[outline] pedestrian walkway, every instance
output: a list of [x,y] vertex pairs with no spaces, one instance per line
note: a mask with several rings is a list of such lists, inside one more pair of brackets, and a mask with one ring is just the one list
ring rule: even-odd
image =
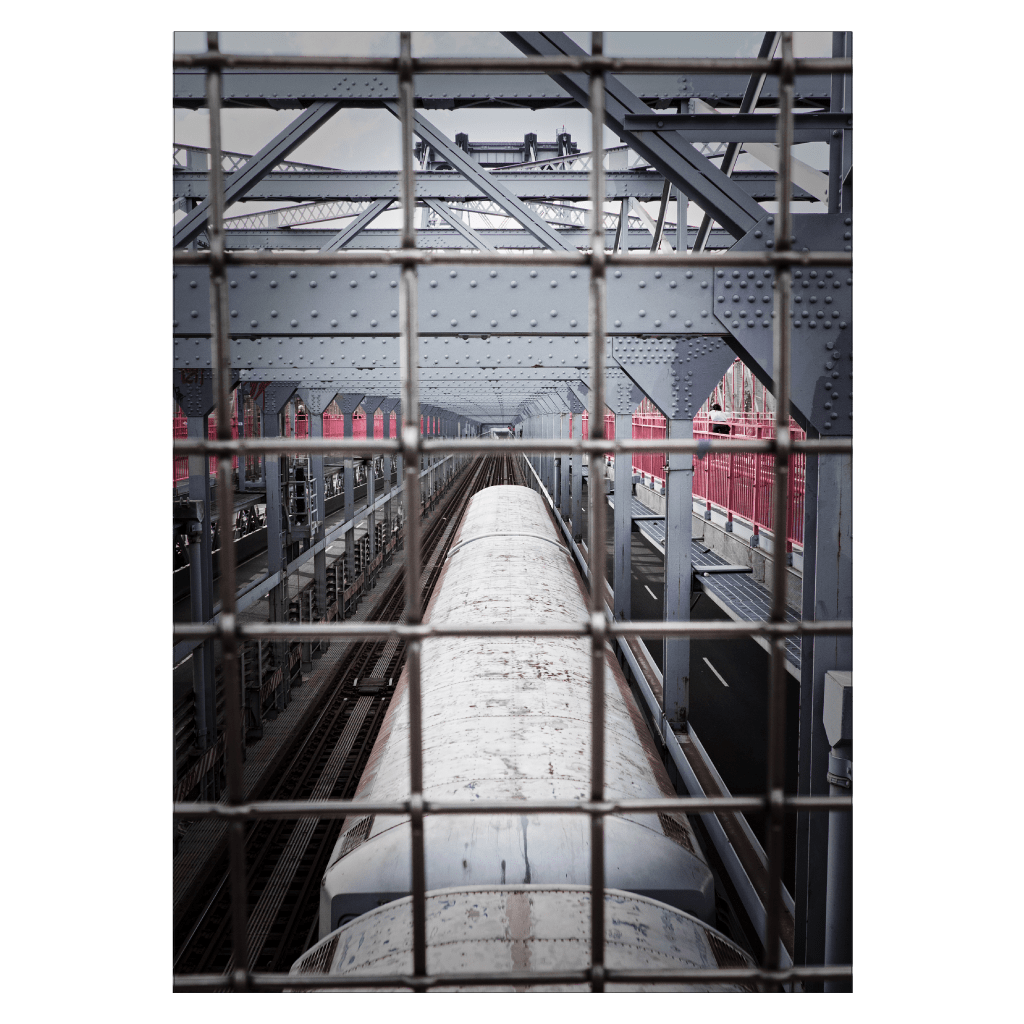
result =
[[[751,577],[749,573],[711,575],[700,579],[700,583],[707,595],[735,621],[765,621],[770,617],[771,603],[771,591]],[[657,515],[632,495],[631,513],[641,534],[664,557],[665,553],[666,527],[664,518]],[[693,565],[730,565],[727,559],[712,551],[698,540],[691,540],[691,561]],[[785,640],[787,662],[798,671],[801,663],[801,646],[799,637],[790,637]],[[786,621],[800,621],[800,611],[787,604]],[[768,642],[762,638],[755,638],[761,646],[768,647]],[[614,509],[614,495],[608,497],[608,504]]]

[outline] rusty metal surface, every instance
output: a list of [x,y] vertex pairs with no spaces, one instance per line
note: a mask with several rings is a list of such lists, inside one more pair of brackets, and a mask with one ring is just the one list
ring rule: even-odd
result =
[[[490,971],[551,971],[587,968],[590,954],[590,890],[583,886],[512,886],[458,887],[428,893],[426,903],[427,944],[426,963],[429,973],[455,974]],[[605,966],[611,969],[753,967],[752,959],[731,941],[696,918],[657,901],[623,891],[605,891]],[[404,898],[372,911],[332,932],[293,965],[291,974],[374,975],[412,973],[411,898]],[[607,991],[740,991],[744,986],[734,984],[666,985],[644,984],[608,984]],[[589,985],[529,985],[530,991],[585,991]],[[481,991],[523,991],[527,985],[495,985]],[[459,991],[456,985],[438,991]]]
[[[529,799],[587,799],[590,773],[590,639],[565,637],[450,637],[424,641],[422,660],[424,796],[431,800],[522,799],[523,815],[431,816],[424,822],[428,887],[515,884],[584,884],[590,881],[590,822],[580,815],[530,815]],[[577,621],[587,614],[573,565],[557,537],[541,498],[526,487],[496,486],[481,491],[472,500],[426,617],[433,623],[541,621]],[[713,920],[713,881],[686,818],[673,819],[668,831],[656,813],[609,816],[605,829],[606,885],[653,897],[708,920]],[[349,830],[366,824],[347,820],[332,856],[321,893],[321,936],[346,916],[365,912],[379,901],[410,892],[410,826],[406,816],[376,815],[363,842],[346,841]],[[605,717],[605,794],[608,799],[675,795],[613,658],[606,658]],[[408,692],[401,679],[356,798],[405,799],[409,796]]]

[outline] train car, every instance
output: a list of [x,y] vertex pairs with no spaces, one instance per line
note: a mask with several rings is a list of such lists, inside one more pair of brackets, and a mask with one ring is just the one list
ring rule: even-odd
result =
[[[590,825],[586,815],[529,814],[529,799],[588,799],[590,766],[590,640],[584,637],[451,637],[426,640],[421,657],[424,797],[436,800],[523,799],[522,815],[428,816],[424,823],[427,885],[431,890],[504,885],[588,885]],[[585,593],[574,566],[539,495],[524,486],[492,486],[472,497],[424,618],[434,623],[578,622],[587,616]],[[714,881],[685,814],[612,814],[605,819],[606,886],[653,899],[713,924]],[[345,820],[321,885],[320,937],[367,912],[411,894],[409,816],[366,815]],[[605,700],[606,795],[612,800],[676,795],[615,658],[607,649]],[[355,797],[399,802],[409,795],[409,701],[403,672]]]
[[[503,984],[498,980],[485,987],[458,985],[458,976],[470,973],[584,971],[589,967],[590,925],[590,890],[584,886],[533,886],[455,887],[428,893],[426,901],[427,973],[454,976],[454,982],[434,991],[587,991],[586,981],[555,984]],[[754,967],[748,954],[707,924],[666,904],[632,893],[611,889],[605,891],[605,967],[609,969],[663,970]],[[330,933],[292,966],[291,975],[377,976],[412,975],[413,969],[411,898],[406,897],[368,912]],[[727,982],[682,985],[677,982],[609,982],[605,991],[751,991],[752,985]],[[389,987],[368,980],[355,991],[390,991]]]

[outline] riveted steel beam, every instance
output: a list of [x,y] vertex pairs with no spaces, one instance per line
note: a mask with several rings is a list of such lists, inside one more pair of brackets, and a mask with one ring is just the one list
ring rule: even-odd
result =
[[[624,128],[633,133],[674,131],[690,142],[710,141],[743,143],[748,142],[761,142],[774,143],[778,137],[777,116],[773,114],[729,113],[670,114],[656,112],[649,114],[635,115],[627,114],[623,120]],[[829,142],[834,131],[852,129],[852,114],[820,112],[795,115],[794,143]]]
[[[605,124],[646,158],[679,189],[734,235],[740,237],[753,227],[763,214],[761,207],[678,133],[671,131],[658,131],[635,136],[625,128],[626,115],[654,115],[654,111],[614,75],[606,75]],[[502,33],[527,55],[584,55],[585,51],[562,33]],[[588,80],[586,75],[571,73],[552,77],[583,106],[588,104]]]
[[[229,329],[232,337],[366,337],[395,338],[398,334],[398,269],[357,265],[337,269],[270,267],[232,269],[229,275]],[[585,340],[588,321],[588,284],[586,274],[573,269],[543,270],[482,265],[466,269],[429,268],[418,272],[418,330],[421,335],[516,334],[541,338],[554,331]],[[727,334],[727,328],[715,318],[711,272],[707,269],[627,268],[609,272],[607,287],[607,328],[609,335]],[[179,268],[174,271],[174,335],[195,337],[209,334],[208,276],[198,269]],[[317,340],[316,365],[331,365],[324,346]],[[388,350],[374,353],[398,365],[397,344]],[[345,350],[348,366],[354,353]]]
[[[397,171],[332,171],[320,172],[271,172],[245,193],[246,201],[274,201],[347,200],[358,202],[387,198],[400,199]],[[507,170],[499,168],[489,171],[492,178],[499,180],[520,199],[586,201],[588,197],[589,171],[567,171]],[[653,168],[621,170],[606,169],[606,194],[609,200],[632,197],[642,201],[656,201],[661,194],[665,178]],[[451,171],[417,171],[414,192],[417,200],[438,199],[446,201],[469,200],[479,198],[479,189],[462,175]],[[775,199],[775,174],[768,171],[734,171],[732,181],[755,200],[770,201]],[[173,174],[173,198],[205,199],[208,194],[208,172],[175,168]],[[792,196],[799,201],[813,198],[797,186]],[[225,180],[229,182],[233,174],[225,173]]]
[[[769,390],[773,390],[773,319],[768,313],[787,314],[792,322],[791,385],[792,414],[805,426],[811,426],[824,435],[848,436],[852,435],[853,409],[852,335],[853,289],[852,269],[837,268],[793,269],[792,308],[776,312],[774,302],[768,303],[773,278],[760,269],[716,269],[714,279],[714,305],[718,321],[729,331],[731,347]],[[797,251],[821,248],[837,252],[852,252],[852,218],[849,214],[793,215],[791,245]],[[733,251],[761,252],[774,245],[775,217],[769,215],[733,247]]]
[[[223,106],[292,109],[305,107],[320,100],[332,100],[351,107],[376,107],[382,99],[398,100],[397,76],[390,74],[223,70]],[[455,109],[464,106],[502,108],[521,106],[533,109],[580,106],[575,98],[544,74],[532,73],[419,74],[414,78],[415,106],[427,109]],[[744,74],[621,74],[620,82],[654,109],[672,106],[696,96],[713,103],[739,104],[749,80]],[[205,77],[203,69],[176,69],[173,78],[174,107],[196,109],[206,106]],[[827,105],[830,96],[828,75],[800,75],[796,83],[796,105]],[[777,104],[778,80],[773,75],[766,81],[761,97],[763,103]]]
[[[227,250],[272,249],[294,250],[319,249],[324,243],[337,235],[333,230],[300,227],[299,228],[226,230],[225,234]],[[482,250],[517,249],[536,249],[538,244],[534,236],[522,229],[492,228],[472,228],[473,233],[479,241],[487,244],[471,246]],[[399,229],[367,228],[348,240],[345,249],[400,249],[400,233]],[[419,249],[466,249],[466,235],[459,230],[439,227],[417,230]],[[630,227],[624,249],[649,249],[652,234],[644,227]],[[588,229],[582,228],[556,229],[565,241],[576,247],[587,246],[590,237]],[[734,240],[732,235],[716,227],[711,233],[707,249],[728,249]],[[611,248],[617,231],[610,229],[606,232],[606,248]],[[696,240],[697,227],[689,227],[690,245]],[[205,248],[203,236],[199,240],[200,248]]]

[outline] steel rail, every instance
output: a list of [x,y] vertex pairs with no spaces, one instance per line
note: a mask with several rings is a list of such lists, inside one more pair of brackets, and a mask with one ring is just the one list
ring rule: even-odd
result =
[[[767,888],[763,968],[767,971],[778,969],[782,905],[785,811],[786,651],[784,639],[774,634],[770,644],[766,789],[767,817]],[[791,452],[790,429],[791,326],[789,318],[783,315],[775,319],[773,333],[773,377],[776,401],[775,432],[776,452],[772,468],[775,537],[787,536],[788,496]],[[779,162],[776,184],[778,206],[775,251],[783,254],[790,249],[792,228],[791,189],[794,130],[794,69],[792,32],[781,33],[781,68],[779,74],[779,108],[777,119]],[[786,562],[778,552],[772,561],[770,620],[775,623],[785,622],[787,610]],[[790,309],[793,283],[792,267],[782,266],[775,276],[781,310]],[[768,990],[779,991],[778,984],[770,984]]]
[[[604,797],[605,663],[605,618],[603,596],[606,506],[602,474],[593,474],[589,490],[589,514],[590,550],[596,554],[591,558],[590,629],[591,634],[590,687],[591,735],[590,792],[591,801],[602,802]],[[604,220],[594,215],[591,226],[588,307],[589,346],[588,361],[592,369],[590,399],[590,429],[595,439],[603,438],[605,431],[605,356],[606,270]],[[590,828],[591,933],[590,937],[591,991],[603,992],[605,930],[603,896],[605,881],[604,844],[604,817],[598,814],[591,817]],[[603,71],[594,67],[590,72],[588,85],[593,150],[599,148],[603,140],[605,105],[605,84]],[[590,183],[592,211],[602,210],[606,190],[604,160],[591,160]],[[592,32],[592,54],[603,54],[603,32]]]
[[[241,805],[207,802],[176,802],[172,811],[176,818],[209,817],[228,820],[291,819],[318,817],[343,818],[350,815],[411,815],[412,801],[331,800],[314,803],[305,800],[253,801]],[[530,800],[530,813],[551,814],[576,813],[594,815],[681,811],[690,813],[723,812],[766,812],[769,800],[763,796],[722,796],[718,797],[669,797],[602,801]],[[423,814],[458,815],[522,813],[524,802],[511,800],[484,800],[469,802],[423,800]],[[782,805],[788,811],[831,810],[852,811],[852,796],[798,796],[786,795]]]
[[[225,254],[225,264],[231,266],[302,266],[381,265],[462,266],[489,265],[584,267],[598,261],[601,251],[495,251],[481,252],[441,251],[412,248],[408,250],[339,250],[331,252],[232,251]],[[772,249],[761,252],[742,252],[726,251],[693,253],[664,249],[657,252],[607,252],[602,259],[607,267],[670,267],[683,268],[706,267],[759,267],[806,266],[853,267],[852,251],[801,251]],[[211,259],[209,250],[174,249],[173,255],[174,266],[192,266],[207,265]]]
[[[173,59],[174,68],[209,68],[269,70],[276,69],[383,72],[409,75],[460,72],[499,73],[640,73],[644,74],[759,73],[779,75],[783,61],[779,58],[633,58],[596,55],[501,58],[422,58],[400,57],[284,56],[227,54],[212,50],[202,54],[176,54]],[[794,74],[848,74],[853,72],[853,58],[802,58],[793,62]]]
[[[207,69],[206,81],[210,131],[210,192],[208,222],[210,245],[210,319],[215,351],[213,378],[219,438],[231,440],[230,359],[228,328],[228,284],[225,266],[224,191],[221,133],[221,68],[211,64]],[[241,692],[237,656],[238,643],[236,605],[236,553],[233,543],[223,544],[220,559],[222,606],[220,618],[222,675],[225,723],[225,763],[228,805],[238,805],[244,801]],[[247,930],[246,876],[243,826],[241,822],[231,822],[228,831],[232,940],[236,970],[244,979],[250,970],[246,944]],[[225,459],[219,461],[217,496],[221,523],[230,523],[233,515],[232,462]],[[218,49],[218,34],[210,31],[207,35],[208,50]]]
[[[235,635],[240,639],[292,639],[299,640],[351,638],[382,638],[394,636],[413,642],[435,637],[503,637],[510,636],[555,637],[589,636],[688,637],[705,639],[756,636],[784,638],[805,635],[852,635],[851,620],[743,621],[608,621],[598,630],[591,619],[572,623],[537,622],[461,624],[341,622],[327,623],[269,623],[235,624]],[[206,639],[223,637],[224,633],[220,623],[176,623],[173,627],[174,638],[183,639]]]
[[[595,971],[583,969],[560,971],[519,971],[424,975],[298,975],[272,973],[253,974],[247,981],[252,990],[264,991],[344,989],[365,989],[407,987],[418,991],[430,988],[491,985],[518,986],[594,983]],[[768,971],[760,968],[724,968],[604,969],[600,975],[603,983],[733,984],[747,982],[764,982],[777,986],[803,981],[839,979],[853,980],[853,966],[831,966],[792,967]],[[219,991],[227,987],[238,991],[244,988],[222,975],[174,976],[174,991],[179,992]]]
[[[405,670],[408,691],[409,711],[410,790],[413,968],[416,975],[426,975],[426,890],[422,800],[423,777],[422,758],[422,705],[420,683],[421,642],[415,638],[407,641]],[[402,447],[406,509],[420,508],[420,477],[421,445],[418,360],[416,270],[411,262],[403,262],[400,276],[400,362],[403,423],[400,433]],[[403,256],[409,256],[416,248],[413,140],[415,114],[411,49],[411,32],[400,32],[400,55],[396,69],[399,75],[399,112],[401,154],[402,238]],[[419,517],[413,513],[408,518],[406,542],[406,621],[417,626],[422,618],[422,604],[419,583],[421,568],[421,538]],[[424,987],[414,986],[414,991],[425,991]]]

